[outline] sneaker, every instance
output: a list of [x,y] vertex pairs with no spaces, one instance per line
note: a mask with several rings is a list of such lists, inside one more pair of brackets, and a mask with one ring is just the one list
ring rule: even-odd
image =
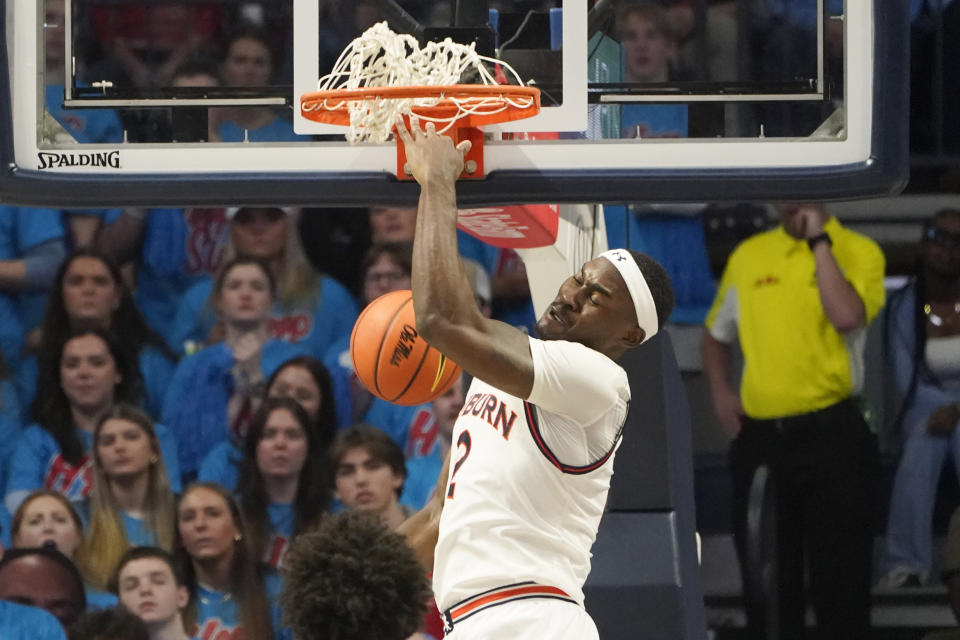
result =
[[881,589],[918,588],[922,586],[923,582],[921,576],[908,568],[902,567],[897,567],[891,570],[878,581],[877,587]]

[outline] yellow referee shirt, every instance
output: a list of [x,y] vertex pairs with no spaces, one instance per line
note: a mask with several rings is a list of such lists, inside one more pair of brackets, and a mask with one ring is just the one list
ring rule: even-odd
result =
[[[740,395],[747,416],[759,419],[768,419],[811,412],[843,400],[861,389],[863,380],[863,350],[866,338],[866,326],[844,335],[837,332],[824,313],[816,280],[814,256],[806,241],[793,238],[781,227],[753,236],[739,245],[730,256],[715,300],[707,316],[706,325],[712,336],[720,342],[729,343],[738,338],[744,355],[744,369]],[[832,251],[842,272],[863,301],[868,325],[884,304],[884,257],[878,246],[867,237],[844,228],[832,216],[823,227],[832,240]]]

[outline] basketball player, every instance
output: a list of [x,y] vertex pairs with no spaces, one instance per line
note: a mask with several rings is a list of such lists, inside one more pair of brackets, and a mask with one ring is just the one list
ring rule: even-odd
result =
[[452,435],[450,468],[435,553],[433,590],[447,627],[447,637],[455,640],[526,639],[586,640],[599,638],[595,625],[583,608],[582,586],[590,570],[590,553],[606,501],[617,446],[629,406],[630,392],[626,373],[614,360],[655,335],[673,308],[673,291],[664,270],[646,255],[622,250],[609,251],[590,261],[562,284],[556,298],[536,324],[537,339],[481,314],[459,260],[456,236],[456,180],[462,170],[469,143],[454,144],[428,124],[424,132],[415,121],[410,131],[398,124],[412,173],[421,186],[411,282],[419,333],[474,377]]

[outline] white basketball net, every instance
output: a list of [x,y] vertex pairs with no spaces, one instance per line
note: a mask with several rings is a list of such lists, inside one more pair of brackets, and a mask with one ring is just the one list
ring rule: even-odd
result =
[[[421,49],[416,38],[408,34],[396,34],[385,23],[380,21],[350,43],[341,54],[332,71],[318,80],[318,91],[337,89],[357,89],[371,87],[455,85],[462,82],[466,73],[476,74],[475,84],[500,85],[486,65],[499,65],[512,84],[524,85],[516,71],[504,62],[477,54],[475,46],[456,43],[448,38],[440,42],[429,42]],[[346,140],[352,143],[366,142],[379,143],[386,142],[398,117],[410,114],[414,107],[435,105],[442,99],[435,97],[416,97],[346,101],[350,116],[350,130]],[[422,120],[435,122],[440,133],[452,127],[459,118],[467,114],[492,114],[511,108],[528,108],[534,99],[503,96],[460,98],[447,96],[458,107],[458,113],[449,117],[417,116]],[[304,110],[342,108],[344,100],[333,98],[313,104],[304,104]]]

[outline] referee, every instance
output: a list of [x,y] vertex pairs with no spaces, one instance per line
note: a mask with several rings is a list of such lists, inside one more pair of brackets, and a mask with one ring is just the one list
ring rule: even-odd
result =
[[[869,633],[872,540],[872,501],[876,459],[876,442],[859,409],[857,399],[863,380],[863,353],[867,326],[884,304],[884,256],[874,241],[844,228],[817,203],[778,205],[782,225],[744,240],[730,256],[708,318],[701,348],[717,420],[729,438],[733,491],[734,532],[748,603],[757,602],[746,568],[746,519],[750,487],[755,470],[763,464],[770,469],[777,491],[778,589],[780,639],[804,638],[805,573],[821,639],[865,640]],[[745,360],[739,395],[731,382],[731,345],[738,339]],[[762,639],[767,625],[763,611],[749,603],[747,613],[750,638]]]

